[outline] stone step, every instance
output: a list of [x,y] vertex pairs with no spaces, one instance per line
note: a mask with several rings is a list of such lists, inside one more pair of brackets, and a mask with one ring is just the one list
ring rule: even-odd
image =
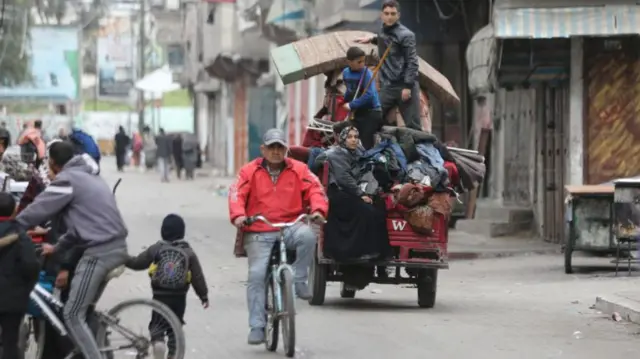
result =
[[475,212],[475,219],[482,220],[486,220],[498,222],[532,222],[534,218],[533,210],[526,208],[491,206],[478,206]]
[[456,230],[470,234],[486,236],[487,237],[500,237],[513,235],[525,231],[531,231],[532,221],[515,221],[513,222],[503,221],[472,219],[460,219],[456,225]]

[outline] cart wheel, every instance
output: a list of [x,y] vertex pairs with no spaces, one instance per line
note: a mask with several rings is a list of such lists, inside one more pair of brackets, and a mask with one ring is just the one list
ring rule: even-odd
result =
[[356,291],[348,288],[344,282],[341,283],[340,296],[342,298],[347,298],[352,299],[350,298],[355,298]]
[[311,290],[312,297],[308,301],[310,305],[314,305],[319,306],[323,304],[325,299],[327,277],[328,273],[328,266],[318,262],[318,257],[317,252],[313,256],[313,260],[311,265],[309,269],[309,286]]
[[437,287],[438,269],[421,269],[418,275],[417,289],[418,291],[418,303],[419,307],[424,308],[432,308],[435,306]]
[[573,273],[572,262],[572,257],[573,249],[571,244],[569,240],[565,246],[564,253],[564,263],[565,273],[567,274],[571,274]]

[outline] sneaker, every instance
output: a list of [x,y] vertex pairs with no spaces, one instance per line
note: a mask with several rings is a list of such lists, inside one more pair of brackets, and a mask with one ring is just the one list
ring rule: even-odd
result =
[[153,358],[156,359],[163,359],[165,358],[166,348],[165,344],[162,342],[154,342],[152,345]]
[[250,331],[248,338],[248,344],[251,345],[259,345],[265,342],[265,330],[262,328],[252,328]]
[[295,283],[295,292],[298,297],[299,298],[305,300],[310,300],[312,296],[310,291],[306,283],[299,282],[301,283]]

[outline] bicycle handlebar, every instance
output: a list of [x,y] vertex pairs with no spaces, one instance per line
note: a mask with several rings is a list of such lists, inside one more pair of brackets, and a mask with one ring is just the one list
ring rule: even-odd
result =
[[[293,222],[289,222],[273,223],[266,219],[264,216],[260,215],[249,217],[244,221],[244,225],[250,225],[258,221],[260,221],[274,228],[285,228],[290,227],[295,225],[301,221],[309,219],[313,219],[313,216],[306,214],[302,214],[296,218]],[[327,221],[323,219],[321,221],[323,225]],[[320,219],[315,219],[318,220]]]

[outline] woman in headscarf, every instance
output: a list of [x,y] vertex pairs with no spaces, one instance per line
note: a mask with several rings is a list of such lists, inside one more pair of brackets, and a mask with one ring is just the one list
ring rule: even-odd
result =
[[363,174],[363,170],[358,162],[359,133],[355,127],[349,126],[341,130],[338,137],[338,146],[333,147],[319,157],[318,161],[326,160],[329,164],[329,185],[327,193],[329,200],[329,217],[324,229],[324,254],[339,261],[344,261],[356,259],[375,259],[388,256],[390,248],[386,223],[386,215],[384,204],[378,205],[372,196],[366,194],[361,185]]

